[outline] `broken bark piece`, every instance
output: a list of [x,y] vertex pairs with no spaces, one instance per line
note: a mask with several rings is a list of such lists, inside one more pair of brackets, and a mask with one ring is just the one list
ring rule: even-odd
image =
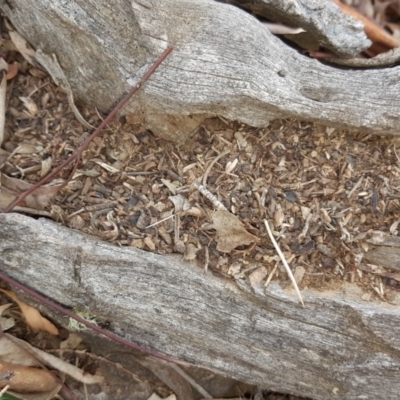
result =
[[282,0],[278,1],[270,0],[222,0],[222,2],[229,3],[247,9],[255,14],[274,21],[284,23],[296,27],[304,29],[310,37],[320,45],[330,50],[337,55],[344,57],[354,56],[369,47],[371,43],[367,38],[364,32],[364,25],[350,16],[343,14],[338,6],[334,4],[329,0],[321,1],[316,1]]

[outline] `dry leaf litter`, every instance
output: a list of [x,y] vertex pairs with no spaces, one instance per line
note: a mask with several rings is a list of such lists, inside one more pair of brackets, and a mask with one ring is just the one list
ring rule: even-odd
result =
[[[128,116],[122,117],[89,146],[75,175],[65,188],[56,193],[58,181],[40,190],[26,206],[30,208],[48,210],[44,214],[70,227],[122,246],[131,246],[163,254],[178,252],[201,267],[235,279],[248,278],[252,286],[278,279],[288,282],[280,261],[266,233],[264,219],[271,221],[280,246],[294,272],[301,289],[308,287],[327,289],[337,285],[343,280],[360,283],[368,294],[390,301],[392,292],[397,288],[397,280],[366,272],[373,267],[363,262],[362,256],[368,246],[365,240],[376,230],[397,235],[400,179],[397,139],[383,138],[357,133],[349,133],[311,124],[291,121],[276,121],[263,130],[216,118],[208,120],[195,132],[189,144],[177,146],[154,137],[152,133],[132,124]],[[25,66],[26,73],[20,72],[10,87],[4,146],[8,154],[2,170],[2,187],[12,192],[23,189],[63,161],[89,134],[74,117],[69,107],[66,94],[52,83],[47,74],[33,67]],[[100,119],[96,112],[83,109],[83,114],[92,125],[97,125]],[[69,171],[65,170],[60,178],[67,179]]]
[[[339,288],[343,281],[355,282],[363,287],[363,300],[378,299],[396,303],[399,274],[372,264],[363,258],[369,248],[368,239],[379,231],[398,236],[400,185],[399,173],[398,138],[384,138],[296,121],[274,121],[268,128],[258,129],[217,118],[206,120],[194,133],[188,144],[176,145],[159,139],[136,124],[134,116],[122,116],[90,144],[73,178],[62,190],[58,189],[62,181],[68,179],[69,170],[64,170],[60,177],[28,197],[18,211],[36,215],[44,215],[73,228],[121,246],[132,246],[159,254],[181,253],[184,259],[196,263],[199,267],[237,280],[247,279],[251,286],[268,285],[271,280],[278,280],[289,287],[289,281],[280,259],[267,235],[264,220],[269,220],[280,247],[293,271],[300,289],[313,288],[324,290]],[[9,47],[8,52],[20,63],[19,73],[8,85],[5,135],[0,155],[1,185],[0,203],[2,207],[19,193],[44,176],[73,152],[90,132],[77,121],[69,105],[65,90],[56,86],[46,72],[30,64]],[[102,118],[95,109],[80,108],[84,118],[92,125],[97,126]]]
[[[248,276],[252,284],[262,284],[272,267],[277,271],[278,259],[266,262],[268,256],[274,257],[273,247],[266,240],[265,232],[262,228],[262,217],[267,215],[266,208],[268,187],[260,180],[256,183],[252,171],[252,164],[260,162],[261,147],[257,144],[268,131],[256,130],[218,119],[210,120],[198,129],[190,145],[178,146],[161,141],[131,122],[128,115],[115,122],[89,146],[76,173],[67,186],[60,190],[62,183],[69,178],[69,169],[64,170],[61,176],[29,196],[14,210],[30,215],[47,217],[120,246],[132,246],[164,254],[178,252],[183,254],[184,258],[220,274],[236,277]],[[22,38],[17,37],[18,48],[8,39],[2,39],[2,51],[8,54],[8,62],[18,61],[13,65],[16,76],[7,83],[6,123],[0,151],[0,208],[4,208],[22,191],[26,190],[69,156],[90,133],[77,119],[67,92],[54,84],[47,73],[29,62],[34,55]],[[18,321],[16,328],[14,319],[11,327],[30,342],[40,348],[59,348],[47,334],[46,339]],[[71,362],[86,366],[102,363],[97,360],[88,361],[86,357],[97,357],[84,349],[85,358],[80,359],[78,350],[73,350]],[[84,118],[92,125],[98,125],[102,118],[96,110],[80,108]],[[22,311],[28,319],[52,325],[47,319],[37,316],[37,310],[18,301],[25,306]],[[146,383],[146,390],[141,394],[147,399],[152,389],[167,396],[168,391],[159,385]],[[138,388],[117,383],[117,388],[126,387],[129,393],[137,392]],[[50,398],[61,389],[57,386],[46,394]],[[107,361],[106,376],[110,378],[110,361]],[[252,156],[254,146],[258,147],[256,159]],[[55,369],[71,368],[67,362],[60,361],[65,367]],[[23,376],[31,373],[28,366]],[[3,326],[10,318],[2,319]],[[259,186],[254,192],[254,184]],[[140,379],[139,386],[145,384]],[[275,394],[265,394],[269,398]]]

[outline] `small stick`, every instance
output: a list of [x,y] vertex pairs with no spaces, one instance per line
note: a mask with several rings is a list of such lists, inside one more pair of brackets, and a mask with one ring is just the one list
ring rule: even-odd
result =
[[173,214],[169,216],[164,218],[163,219],[156,222],[145,227],[145,229],[147,229],[155,226],[165,221],[174,217],[176,217],[174,216],[178,214]]
[[268,222],[265,218],[264,223],[265,225],[271,241],[273,244],[287,272],[296,292],[301,303],[304,308],[304,303],[300,292],[295,279],[291,270],[281,250],[274,237]]
[[209,200],[211,201],[214,206],[220,210],[229,212],[222,202],[219,201],[216,196],[212,194],[209,190],[202,185],[197,182],[194,182],[194,187]]
[[276,264],[272,271],[268,277],[264,285],[266,287],[268,286],[272,279],[275,272],[276,272],[278,265],[278,263],[276,263]]
[[215,163],[220,159],[226,155],[230,153],[230,150],[226,150],[220,154],[214,159],[212,161],[207,168],[203,177],[202,182],[204,187],[208,186],[207,185],[207,181],[208,175],[210,172]]
[[140,81],[114,108],[110,113],[100,124],[94,132],[78,147],[74,153],[49,174],[29,189],[19,195],[17,199],[7,206],[3,212],[7,213],[12,211],[15,206],[17,205],[29,195],[42,185],[46,183],[55,176],[66,166],[76,160],[76,165],[73,170],[74,173],[83,152],[88,146],[90,143],[115,116],[118,112],[130,99],[144,84],[167,57],[173,49],[173,47],[168,47],[146,73]]
[[150,349],[146,349],[137,344],[135,344],[115,334],[87,321],[83,318],[69,310],[54,302],[41,295],[17,281],[1,272],[0,273],[0,278],[14,287],[19,289],[47,306],[81,323],[94,331],[130,348],[137,350],[163,360],[166,361],[183,365],[187,365],[185,362],[173,359],[173,358]]
[[173,369],[181,376],[194,388],[203,396],[207,399],[211,399],[214,397],[210,394],[199,384],[183,370],[178,365],[171,363],[168,365]]

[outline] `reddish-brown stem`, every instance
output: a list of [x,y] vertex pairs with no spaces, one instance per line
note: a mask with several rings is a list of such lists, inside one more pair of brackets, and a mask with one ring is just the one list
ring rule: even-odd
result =
[[160,65],[163,62],[173,49],[173,47],[168,47],[146,73],[140,81],[114,108],[90,136],[77,148],[74,153],[56,168],[45,177],[38,182],[29,189],[20,194],[17,199],[8,205],[3,212],[6,213],[11,212],[16,205],[17,205],[30,194],[44,184],[48,182],[62,170],[66,166],[75,160],[78,162],[83,152],[88,146],[90,143],[115,116],[118,112],[130,99],[144,84],[151,76]]
[[40,302],[53,309],[76,320],[77,321],[96,332],[109,338],[121,344],[163,360],[183,365],[187,365],[185,362],[174,359],[170,357],[149,349],[146,349],[123,338],[115,334],[87,321],[78,315],[43,296],[10,277],[1,272],[0,273],[0,278],[16,288],[17,288],[23,291]]

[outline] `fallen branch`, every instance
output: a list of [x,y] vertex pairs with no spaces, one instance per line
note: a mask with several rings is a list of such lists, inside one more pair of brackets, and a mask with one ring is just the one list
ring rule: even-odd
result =
[[[397,398],[400,388],[398,373],[400,368],[399,333],[397,328],[400,323],[399,300],[394,299],[392,303],[362,300],[363,290],[355,284],[345,281],[343,287],[327,290],[304,289],[301,294],[308,307],[301,307],[291,289],[284,289],[275,281],[270,283],[267,290],[259,286],[255,291],[245,279],[239,279],[237,283],[206,273],[198,266],[182,261],[180,257],[154,254],[131,247],[119,247],[66,228],[46,219],[35,219],[19,214],[0,214],[0,257],[2,261],[2,272],[68,308],[84,309],[99,321],[110,323],[110,330],[126,340],[154,350],[173,358],[203,367],[245,382],[322,400],[369,398]],[[40,311],[66,326],[69,322],[41,304]],[[87,337],[98,338],[89,329]]]

